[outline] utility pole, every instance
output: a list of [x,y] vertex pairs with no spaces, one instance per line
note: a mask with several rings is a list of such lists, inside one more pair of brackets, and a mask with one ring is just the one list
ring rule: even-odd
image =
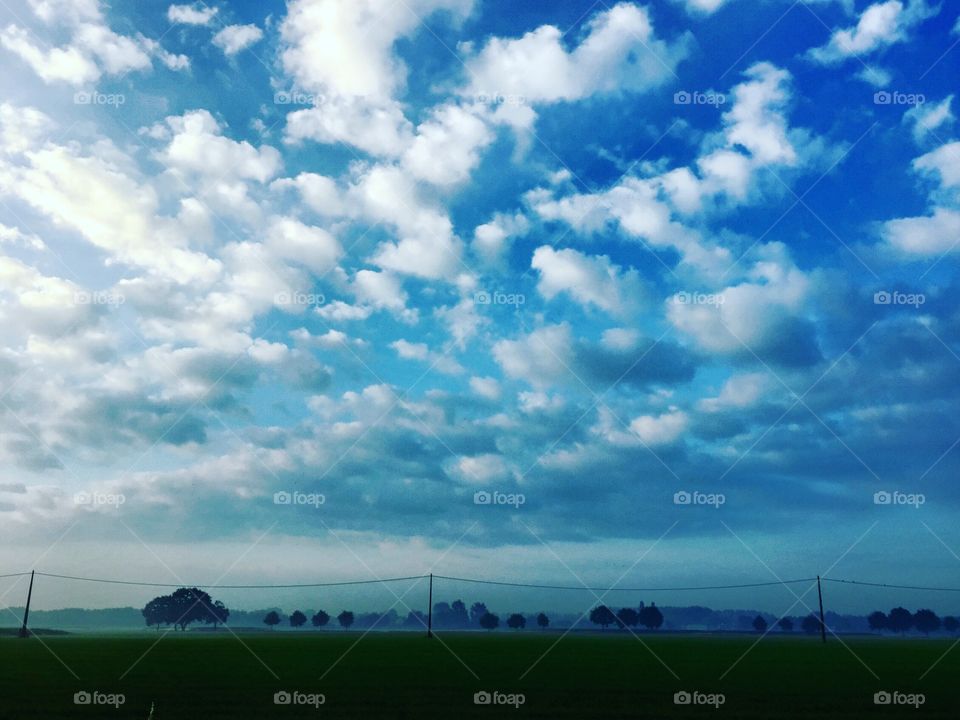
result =
[[819,604],[820,622],[821,635],[823,643],[826,643],[825,619],[824,618],[823,602],[820,577],[818,574],[817,580]]
[[427,638],[433,638],[432,629],[432,609],[433,605],[432,601],[433,579],[433,574],[430,572],[429,581],[428,610],[428,617]]
[[32,590],[34,578],[34,571],[31,571],[31,573],[27,600],[24,613],[22,626],[18,635],[22,638],[28,637],[28,619],[32,594]]

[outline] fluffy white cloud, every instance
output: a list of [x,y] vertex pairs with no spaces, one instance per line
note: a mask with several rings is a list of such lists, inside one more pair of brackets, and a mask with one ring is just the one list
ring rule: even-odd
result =
[[865,55],[877,50],[905,40],[910,29],[917,24],[939,12],[939,6],[928,6],[925,0],[907,0],[906,6],[901,0],[888,0],[868,6],[862,13],[855,27],[835,31],[826,45],[809,50],[808,56],[816,62],[826,65],[837,64],[851,57]]
[[192,25],[208,25],[218,11],[216,7],[205,6],[201,8],[195,5],[171,5],[168,9],[167,14],[168,20],[173,23],[178,23]]
[[376,156],[398,156],[409,146],[412,136],[412,125],[404,116],[399,103],[370,104],[365,98],[332,95],[324,98],[318,106],[294,111],[288,115],[285,136],[288,142],[294,143],[309,139],[328,144],[345,143]]
[[570,374],[569,366],[573,363],[571,330],[567,323],[539,328],[516,340],[500,340],[493,345],[493,356],[506,374],[510,377],[525,380],[535,386],[544,386]]
[[327,231],[321,228],[307,225],[295,219],[287,217],[277,217],[272,219],[267,234],[267,247],[279,257],[302,264],[318,275],[325,273],[335,266],[343,251],[338,241]]
[[652,446],[668,445],[679,439],[689,424],[689,419],[686,413],[679,410],[674,410],[657,416],[649,415],[640,416],[631,421],[629,428],[645,445]]
[[560,28],[546,24],[517,39],[492,38],[477,55],[466,60],[471,79],[468,93],[475,95],[518,96],[531,103],[579,100],[594,93],[639,92],[660,85],[671,77],[676,66],[687,54],[687,36],[671,44],[656,38],[647,9],[626,3],[620,3],[590,19],[580,43],[572,51],[567,53]]
[[955,119],[951,107],[954,95],[950,95],[939,103],[931,104],[921,104],[911,109],[904,114],[904,122],[912,122],[914,138],[918,143],[922,142],[926,137],[945,125],[952,123]]
[[450,185],[467,179],[471,171],[479,162],[479,151],[491,142],[494,137],[486,122],[469,109],[458,105],[448,104],[436,109],[431,118],[419,126],[414,140],[403,156],[403,164],[415,178],[439,185]]
[[477,395],[487,400],[494,401],[498,400],[501,395],[501,390],[499,382],[495,378],[489,377],[481,377],[475,376],[470,378],[469,384],[472,391]]
[[253,24],[244,25],[228,25],[215,34],[212,41],[216,46],[220,47],[227,56],[231,56],[256,43],[263,37],[263,32],[259,27]]
[[589,256],[572,249],[556,250],[550,246],[541,246],[534,252],[531,266],[540,272],[538,291],[548,300],[564,292],[584,306],[592,305],[611,314],[621,315],[636,309],[643,289],[636,269],[624,270],[611,262],[607,256]]

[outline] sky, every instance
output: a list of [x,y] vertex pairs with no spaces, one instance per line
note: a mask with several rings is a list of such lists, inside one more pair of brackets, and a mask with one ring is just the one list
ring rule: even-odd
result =
[[[180,4],[86,0],[13,0],[0,11],[0,558],[0,574],[27,570],[157,582],[286,583],[439,574],[537,583],[651,586],[764,582],[821,575],[878,582],[959,586],[960,293],[960,150],[956,118],[960,25],[954,3],[923,0],[673,0],[523,3],[482,0],[316,0]],[[143,590],[48,581],[37,606],[141,604]],[[739,591],[695,599],[717,608],[776,602]],[[836,588],[838,609],[870,610],[877,597]],[[25,582],[0,580],[0,605],[21,603]],[[256,607],[271,604],[265,596],[231,601]],[[945,597],[903,597],[942,607]]]

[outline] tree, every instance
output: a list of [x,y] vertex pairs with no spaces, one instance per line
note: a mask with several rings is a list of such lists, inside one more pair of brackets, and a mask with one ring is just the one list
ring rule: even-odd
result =
[[307,616],[300,610],[295,610],[290,616],[289,620],[291,627],[297,628],[301,627],[305,624],[307,620]]
[[407,617],[403,623],[403,627],[414,628],[426,628],[428,624],[428,619],[424,613],[417,610],[409,612]]
[[281,622],[281,618],[277,612],[272,610],[264,617],[263,622],[267,625],[272,629]]
[[170,597],[168,607],[170,611],[168,616],[170,622],[184,630],[188,624],[198,621],[209,622],[208,618],[213,602],[209,594],[197,588],[179,588]]
[[482,628],[489,630],[496,629],[499,625],[499,616],[488,612],[480,618],[479,623]]
[[148,602],[142,611],[142,615],[144,616],[147,626],[156,625],[158,632],[161,623],[169,624],[171,614],[169,608],[170,600],[170,596],[159,596]]
[[325,626],[329,623],[330,617],[325,611],[321,610],[312,616],[311,620],[313,627],[318,628]]
[[815,615],[811,614],[804,618],[801,624],[801,627],[804,632],[808,634],[814,634],[821,631],[821,624],[819,619]]
[[458,599],[451,604],[450,609],[450,616],[448,622],[450,626],[461,628],[465,628],[469,626],[469,617],[467,609],[463,601]]
[[542,629],[546,629],[549,625],[550,621],[548,616],[542,612],[537,615],[537,625]]
[[617,622],[620,627],[635,627],[639,621],[639,612],[631,608],[622,608],[616,613]]
[[909,611],[902,607],[898,607],[891,610],[888,615],[888,628],[894,632],[902,633],[912,628],[914,624],[914,617]]
[[758,633],[762,634],[766,632],[768,627],[768,623],[761,615],[757,615],[752,622],[752,626]]
[[480,620],[488,611],[486,605],[481,602],[475,602],[471,607],[469,613],[470,624],[479,624]]
[[956,633],[959,628],[960,630],[960,622],[956,617],[952,616],[947,616],[943,618],[943,629],[947,632],[952,633]]
[[522,614],[518,613],[513,613],[508,617],[507,622],[508,627],[519,630],[524,628],[526,624],[526,619]]
[[651,602],[651,605],[642,608],[639,613],[639,623],[650,629],[656,629],[662,626],[664,619],[662,614],[655,604]]
[[213,624],[214,629],[216,629],[218,624],[226,624],[230,614],[230,610],[225,606],[223,602],[218,600],[212,606],[208,608],[204,622]]
[[927,635],[932,632],[936,632],[941,627],[941,620],[932,610],[926,609],[918,609],[913,617],[914,625],[918,631],[922,632]]
[[874,611],[867,618],[869,627],[873,630],[880,631],[887,629],[889,627],[887,615],[881,611]]
[[591,610],[589,618],[592,623],[599,625],[604,629],[609,625],[613,624],[617,619],[614,614],[606,605],[600,605]]
[[793,629],[793,621],[788,617],[784,617],[779,620],[777,624],[782,632],[791,632]]
[[337,618],[340,624],[344,629],[348,629],[354,622],[354,615],[352,612],[344,610],[339,614]]

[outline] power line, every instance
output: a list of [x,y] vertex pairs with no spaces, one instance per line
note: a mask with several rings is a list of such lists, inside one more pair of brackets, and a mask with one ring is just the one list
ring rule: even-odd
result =
[[197,583],[157,583],[74,576],[37,572],[36,575],[47,577],[78,581],[134,586],[175,588],[188,587],[219,589],[286,589],[359,585],[426,579],[426,575],[367,580],[318,583],[284,584],[256,585],[211,584]]
[[30,575],[30,573],[28,572],[25,572],[21,573],[13,573],[0,575],[0,579],[5,578],[16,577],[20,577]]
[[878,583],[850,580],[829,578],[825,577],[821,579],[828,582],[866,586],[896,589],[918,590],[927,591],[960,592],[960,588],[936,587],[918,586]]
[[616,587],[608,588],[577,586],[544,585],[476,579],[434,575],[435,578],[456,581],[503,586],[559,590],[644,592],[712,590],[750,588],[794,584],[808,582],[816,582],[816,577],[791,580],[729,585],[703,586],[671,587],[625,588]]

